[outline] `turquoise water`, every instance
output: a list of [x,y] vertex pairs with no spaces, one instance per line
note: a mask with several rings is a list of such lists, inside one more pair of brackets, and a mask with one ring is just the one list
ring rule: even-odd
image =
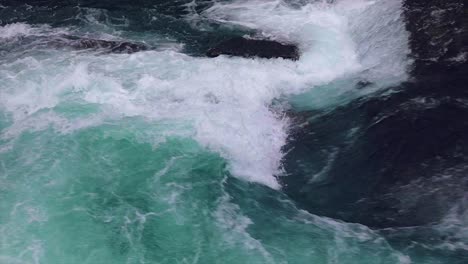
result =
[[[330,5],[313,1],[289,6],[273,1],[263,2],[229,1],[225,4],[192,6],[186,3],[172,10],[159,2],[144,9],[63,6],[2,7],[0,82],[0,263],[88,264],[115,263],[402,263],[446,263],[443,257],[427,255],[427,251],[390,245],[384,235],[365,226],[314,215],[298,208],[281,190],[278,177],[289,177],[281,166],[290,121],[284,113],[288,108],[307,109],[333,108],[370,92],[355,92],[343,83],[364,79],[397,84],[406,78],[406,35],[400,17],[400,6],[391,1],[380,1],[387,9],[378,7],[367,1]],[[210,42],[193,44],[203,38],[232,35],[258,30],[267,35],[294,39],[304,51],[299,62],[221,57],[214,59],[192,56]],[[57,50],[47,46],[47,40],[61,34],[140,41],[156,46],[156,50],[128,55],[66,49]],[[392,27],[391,34],[401,46],[380,44],[382,27]],[[359,47],[357,40],[368,37],[368,21],[383,21],[374,28],[375,37]],[[368,57],[379,51],[389,53],[380,60]],[[42,12],[45,16],[33,17],[34,12]],[[25,19],[18,19],[13,13],[22,15]]]
[[137,138],[135,129],[146,128],[136,120],[126,120],[65,135],[56,134],[51,130],[24,134],[14,143],[13,150],[2,154],[2,213],[2,260],[6,263],[269,263],[303,263],[311,261],[320,263],[347,262],[359,259],[360,263],[395,263],[403,256],[396,252],[379,236],[363,226],[341,223],[312,215],[298,209],[281,193],[260,185],[244,182],[231,177],[222,158],[205,150],[192,140],[184,138],[170,138],[156,147]]

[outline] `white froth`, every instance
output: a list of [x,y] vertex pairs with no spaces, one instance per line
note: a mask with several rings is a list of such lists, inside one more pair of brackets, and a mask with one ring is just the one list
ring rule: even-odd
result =
[[349,18],[349,33],[357,44],[356,51],[359,60],[362,66],[363,72],[359,76],[373,82],[378,82],[380,86],[388,86],[408,79],[407,72],[408,66],[411,62],[408,57],[410,50],[408,44],[409,33],[405,30],[405,24],[403,21],[403,14],[402,1],[398,0],[382,0],[378,1],[362,0],[349,1],[343,0],[338,0],[335,7],[337,12],[344,15]]
[[[282,96],[301,93],[317,85],[327,84],[338,78],[358,73],[362,68],[359,49],[352,35],[354,28],[342,6],[335,7],[324,4],[309,4],[299,8],[293,8],[278,1],[235,1],[227,4],[216,4],[201,15],[206,18],[249,27],[268,37],[297,43],[301,49],[301,59],[295,62],[281,59],[252,59],[221,57],[215,58],[195,58],[170,50],[142,52],[130,55],[97,55],[81,52],[49,51],[48,58],[34,55],[0,66],[0,108],[11,114],[13,125],[2,133],[3,137],[10,137],[30,129],[44,129],[51,125],[56,129],[70,131],[97,124],[109,118],[115,119],[132,116],[140,116],[151,122],[186,122],[193,130],[191,136],[204,146],[219,153],[228,160],[232,174],[249,181],[261,183],[274,188],[280,187],[275,177],[281,174],[282,147],[286,143],[288,120],[269,109],[273,100]],[[58,106],[70,103],[99,105],[99,111],[90,114],[90,122],[75,122],[83,119],[71,119],[55,110]],[[22,24],[4,26],[5,35],[26,34],[28,30],[42,30]],[[367,1],[362,3],[360,7],[370,5]],[[376,24],[380,17],[374,17]]]
[[247,230],[249,225],[253,224],[251,219],[241,213],[239,206],[230,202],[230,197],[226,194],[219,199],[217,208],[214,214],[217,225],[223,230],[224,242],[231,246],[239,245],[239,241],[241,241],[240,245],[248,250],[248,251],[259,252],[266,261],[268,263],[274,263],[273,259],[270,253],[265,248],[260,241],[251,236]]
[[0,41],[9,41],[26,36],[46,36],[64,34],[70,33],[69,29],[65,28],[53,28],[48,25],[44,24],[36,25],[33,26],[26,23],[16,22],[18,23],[7,24],[3,26],[0,26]]
[[4,26],[0,26],[0,38],[5,39],[16,37],[24,35],[28,35],[31,32],[32,28],[28,24],[22,23],[14,23],[12,24],[8,24]]

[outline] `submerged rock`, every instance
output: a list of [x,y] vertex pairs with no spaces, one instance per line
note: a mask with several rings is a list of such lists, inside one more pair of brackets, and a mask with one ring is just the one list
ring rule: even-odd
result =
[[145,44],[141,43],[135,43],[124,41],[106,40],[86,38],[81,38],[73,36],[64,35],[59,38],[52,40],[49,44],[50,46],[59,47],[68,47],[79,50],[89,49],[92,50],[104,50],[111,53],[133,53],[141,51],[149,50],[151,48]]
[[266,40],[248,39],[241,37],[235,37],[220,43],[215,47],[208,50],[207,55],[209,57],[216,57],[220,55],[225,55],[245,57],[275,58],[281,58],[295,60],[299,59],[299,50],[297,46],[292,44],[283,44],[279,42],[271,40]]

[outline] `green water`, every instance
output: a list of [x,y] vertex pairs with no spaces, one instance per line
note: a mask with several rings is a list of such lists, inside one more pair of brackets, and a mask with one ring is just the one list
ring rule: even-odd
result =
[[139,127],[138,120],[128,120],[91,128],[68,134],[59,134],[50,129],[41,132],[25,133],[12,144],[11,149],[0,153],[1,169],[0,260],[4,263],[353,263],[359,258],[359,263],[397,263],[399,256],[378,236],[363,226],[340,223],[330,219],[316,217],[296,209],[290,201],[279,192],[257,184],[252,184],[230,177],[224,160],[214,153],[208,152],[191,139],[170,137],[155,147],[134,135],[139,133],[128,128],[130,124]]

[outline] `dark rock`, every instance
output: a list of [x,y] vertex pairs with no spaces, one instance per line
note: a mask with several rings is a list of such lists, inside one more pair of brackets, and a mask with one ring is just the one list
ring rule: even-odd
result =
[[87,38],[81,38],[73,36],[64,35],[59,38],[54,39],[48,43],[49,46],[53,46],[59,48],[68,47],[79,50],[83,50],[87,49],[92,50],[102,50],[106,52],[115,53],[133,53],[141,51],[149,50],[150,47],[142,43],[135,43],[123,41],[104,40]]
[[216,57],[220,55],[225,55],[245,57],[275,58],[281,58],[295,60],[299,59],[299,50],[296,45],[288,44],[283,44],[276,41],[268,40],[247,39],[240,37],[235,37],[220,43],[215,47],[211,49],[207,52],[207,56],[212,57]]

